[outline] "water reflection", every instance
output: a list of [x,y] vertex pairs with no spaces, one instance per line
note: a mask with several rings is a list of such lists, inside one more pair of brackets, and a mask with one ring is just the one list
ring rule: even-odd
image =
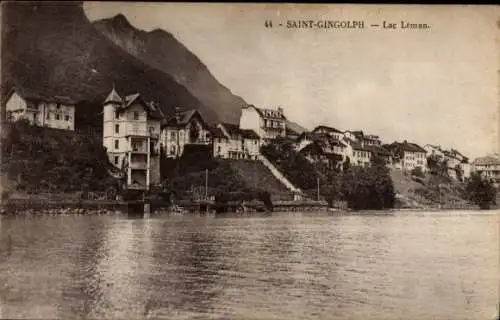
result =
[[30,219],[9,219],[0,221],[0,241],[4,247],[10,237],[10,254],[1,253],[0,262],[0,304],[3,318],[150,318],[305,319],[365,319],[412,318],[477,319],[490,318],[495,314],[498,297],[498,216],[439,216],[421,215],[406,217],[391,216],[347,217],[284,217],[215,219],[207,217],[136,219],[109,217],[45,217]]

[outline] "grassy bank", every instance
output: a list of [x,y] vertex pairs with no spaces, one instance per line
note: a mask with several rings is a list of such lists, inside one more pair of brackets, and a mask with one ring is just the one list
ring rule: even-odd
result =
[[2,127],[1,145],[2,157],[1,167],[2,179],[2,195],[4,199],[16,194],[33,195],[41,193],[70,193],[86,191],[105,191],[118,188],[118,181],[110,175],[109,171],[114,170],[100,141],[91,138],[71,131],[32,126],[24,122],[4,123]]

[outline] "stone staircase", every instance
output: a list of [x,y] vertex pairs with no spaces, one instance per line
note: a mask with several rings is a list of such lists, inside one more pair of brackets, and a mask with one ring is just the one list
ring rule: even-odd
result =
[[304,192],[300,189],[296,187],[278,170],[264,155],[260,154],[259,154],[258,158],[262,163],[265,167],[267,167],[276,178],[287,187],[288,190],[296,194],[304,195]]
[[223,160],[229,162],[231,168],[239,178],[243,180],[246,185],[251,188],[264,190],[270,193],[273,201],[288,201],[293,200],[293,193],[284,182],[280,180],[262,161],[250,160]]

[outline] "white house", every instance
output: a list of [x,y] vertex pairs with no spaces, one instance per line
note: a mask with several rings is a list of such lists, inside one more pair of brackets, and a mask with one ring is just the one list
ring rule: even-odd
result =
[[439,161],[445,162],[447,167],[447,172],[450,177],[454,179],[459,179],[459,176],[462,176],[462,178],[466,178],[470,177],[470,173],[471,169],[467,158],[458,151],[454,149],[449,150],[445,150],[438,146],[428,144],[423,147],[427,152],[427,157],[434,156]]
[[148,190],[151,185],[160,183],[160,145],[159,141],[160,135],[160,122],[163,116],[161,110],[152,103],[146,103],[138,93],[121,97],[113,87],[103,104],[103,144],[106,148],[110,161],[117,167],[126,172],[128,189]]
[[319,134],[328,134],[328,135],[333,137],[338,140],[342,140],[344,137],[344,133],[341,131],[335,128],[322,125],[321,125],[319,126],[318,126],[312,130],[312,133]]
[[175,158],[179,157],[183,154],[185,146],[190,144],[212,146],[212,129],[197,110],[192,109],[180,112],[178,111],[171,117],[162,123],[161,139],[163,147],[168,158]]
[[428,170],[427,163],[427,153],[425,149],[414,143],[410,143],[405,140],[403,143],[395,142],[387,146],[388,150],[392,153],[392,160],[393,158],[392,166],[397,169],[400,169],[404,171],[410,171],[418,167],[421,167],[422,172],[426,172]]
[[487,156],[485,157],[481,157],[474,160],[472,164],[472,170],[477,173],[481,175],[482,177],[492,181],[497,187],[500,183],[500,158],[493,156]]
[[219,137],[215,138],[214,147],[214,156],[222,158],[237,159],[250,159],[257,160],[260,152],[260,147],[261,145],[260,138],[253,130],[245,129],[240,129],[237,125],[226,123],[222,123],[217,126],[217,129],[222,133],[223,137]]
[[258,108],[252,105],[243,106],[240,120],[239,129],[252,130],[261,138],[263,143],[266,143],[271,140],[281,136],[286,136],[286,120],[282,108],[275,109],[270,109]]
[[75,104],[69,97],[63,96],[48,96],[31,92],[21,89],[13,88],[7,95],[5,99],[5,107],[7,120],[12,121],[16,121],[22,119],[27,119],[30,123],[34,125],[74,131],[75,125]]

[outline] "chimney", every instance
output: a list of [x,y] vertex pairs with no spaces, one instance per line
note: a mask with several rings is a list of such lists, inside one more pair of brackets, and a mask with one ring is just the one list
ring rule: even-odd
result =
[[283,114],[283,108],[282,107],[278,107],[277,110],[280,114]]
[[179,107],[175,107],[175,119],[177,123],[180,121],[180,112]]

